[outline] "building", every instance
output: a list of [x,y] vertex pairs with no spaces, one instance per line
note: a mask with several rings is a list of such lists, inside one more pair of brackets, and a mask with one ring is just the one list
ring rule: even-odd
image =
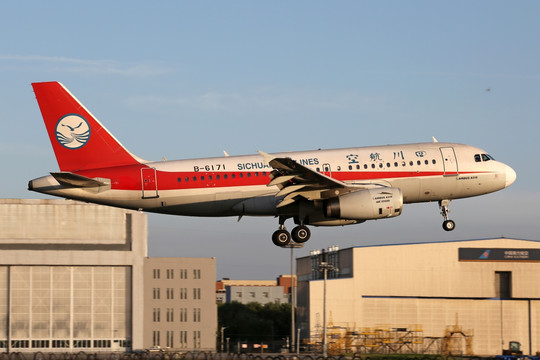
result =
[[146,258],[145,263],[145,315],[144,348],[156,347],[167,348],[183,351],[190,350],[215,351],[216,345],[217,319],[217,310],[214,289],[216,270],[215,258]]
[[[141,212],[63,200],[0,199],[0,351],[124,351],[144,349],[153,341],[148,312],[157,305],[150,298],[153,289],[163,286],[150,280],[157,263],[163,262],[164,277],[174,262],[175,275],[179,277],[178,269],[190,269],[190,276],[194,275],[193,270],[200,269],[200,279],[191,279],[175,285],[180,293],[180,286],[191,289],[190,298],[181,304],[190,309],[190,332],[203,327],[212,330],[211,341],[215,343],[216,316],[214,289],[215,259],[157,259],[147,258],[147,216]],[[207,331],[201,331],[198,344],[192,341],[197,335],[191,334],[187,341],[188,347],[200,344],[201,348],[210,342]],[[167,282],[160,291],[166,296],[166,289],[173,286]],[[185,328],[178,317],[178,329]],[[192,308],[201,308],[200,314]],[[205,266],[196,267],[197,261]],[[180,296],[175,287],[175,297]]]
[[224,279],[216,281],[216,301],[219,303],[229,303],[235,301],[243,304],[247,304],[251,302],[257,302],[262,304],[271,303],[290,303],[291,285],[290,275],[281,275],[275,280],[236,280]]
[[[341,250],[333,249],[328,253],[328,263],[333,264],[340,271],[329,271],[327,285],[327,322],[329,338],[334,339],[330,345],[350,347],[352,351],[406,352],[445,352],[455,354],[493,355],[502,353],[510,341],[519,341],[525,354],[534,354],[540,350],[540,249],[540,241],[535,241],[500,238],[496,239],[359,247]],[[319,266],[321,259],[321,252],[315,252],[310,256],[297,259],[299,326],[302,330],[302,337],[320,343],[322,338],[323,282]]]

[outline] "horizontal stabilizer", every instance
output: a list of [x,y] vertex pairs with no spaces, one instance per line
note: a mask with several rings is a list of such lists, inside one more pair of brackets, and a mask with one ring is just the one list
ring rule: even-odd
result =
[[110,185],[105,182],[90,178],[80,175],[69,172],[51,172],[51,174],[60,184],[64,186],[85,188],[94,187],[105,186]]

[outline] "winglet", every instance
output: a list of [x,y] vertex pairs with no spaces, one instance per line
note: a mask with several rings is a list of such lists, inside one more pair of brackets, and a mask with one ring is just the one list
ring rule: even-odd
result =
[[436,143],[439,141],[433,136],[432,135],[433,142]]

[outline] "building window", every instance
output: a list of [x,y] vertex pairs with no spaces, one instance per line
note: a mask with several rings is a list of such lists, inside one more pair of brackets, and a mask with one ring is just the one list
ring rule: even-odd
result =
[[201,346],[201,332],[199,331],[195,331],[193,332],[194,338],[193,336],[194,342],[194,349],[199,349]]
[[180,308],[179,311],[180,322],[187,322],[187,308]]
[[179,333],[180,337],[179,338],[179,347],[182,348],[187,348],[187,331],[181,330]]
[[153,278],[156,279],[160,279],[160,269],[153,269]]
[[160,288],[153,288],[153,299],[160,299]]
[[180,279],[187,279],[187,269],[180,269]]
[[166,334],[166,346],[170,348],[173,348],[174,346],[174,342],[173,340],[174,336],[174,332],[172,331],[167,331]]
[[49,348],[49,340],[32,340],[32,348]]
[[111,340],[94,340],[93,342],[94,348],[111,348]]
[[174,279],[174,269],[167,269],[166,272],[166,278],[169,279]]
[[194,279],[201,279],[201,273],[200,269],[193,269]]
[[512,273],[508,271],[502,271],[500,272],[495,272],[495,287],[496,297],[502,299],[512,299],[512,284],[511,277]]
[[172,308],[167,308],[167,313],[166,318],[167,322],[173,322],[174,320],[174,309]]
[[160,308],[153,308],[153,322],[160,322]]
[[196,322],[201,322],[201,309],[199,308],[194,308],[193,311],[193,321]]
[[[55,348],[69,348],[69,340],[52,340],[52,347]],[[74,347],[84,347],[82,346],[77,346],[77,342],[87,342],[88,346],[86,347],[90,347],[90,340],[77,340],[79,341],[74,341]]]
[[197,300],[201,299],[201,288],[193,288],[193,299]]
[[187,298],[187,288],[180,288],[180,299],[182,300],[186,300]]
[[160,346],[160,331],[153,331],[153,343],[152,341],[153,346]]
[[263,292],[263,297],[265,298],[269,298],[269,292]]
[[174,289],[172,288],[167,288],[167,299],[174,299]]

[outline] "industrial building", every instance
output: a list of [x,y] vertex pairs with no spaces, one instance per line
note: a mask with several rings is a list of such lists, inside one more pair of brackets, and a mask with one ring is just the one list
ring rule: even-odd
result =
[[[217,322],[214,287],[215,275],[215,259],[159,258],[147,258],[147,218],[145,213],[65,200],[0,199],[0,351],[124,351],[145,349],[152,345],[188,349],[215,349],[215,335]],[[167,322],[167,310],[174,307],[174,315],[169,315],[176,325],[163,330],[151,319],[155,309],[163,315],[163,322]],[[183,323],[177,308],[172,305],[172,296],[187,314]],[[159,303],[151,296],[156,292],[164,296],[165,303]],[[164,280],[155,279],[156,274],[163,274]],[[170,298],[168,304],[166,297],[168,288]]]
[[[405,352],[446,353],[472,355],[490,355],[501,354],[511,341],[521,342],[523,354],[536,354],[540,349],[540,258],[540,241],[500,238],[493,239],[358,247],[343,249],[329,248],[326,264],[333,265],[333,270],[327,270],[326,302],[329,348],[336,347],[357,352]],[[308,256],[297,259],[299,326],[302,330],[302,337],[312,343],[321,343],[323,331],[324,279],[320,267],[322,255],[319,250]]]

